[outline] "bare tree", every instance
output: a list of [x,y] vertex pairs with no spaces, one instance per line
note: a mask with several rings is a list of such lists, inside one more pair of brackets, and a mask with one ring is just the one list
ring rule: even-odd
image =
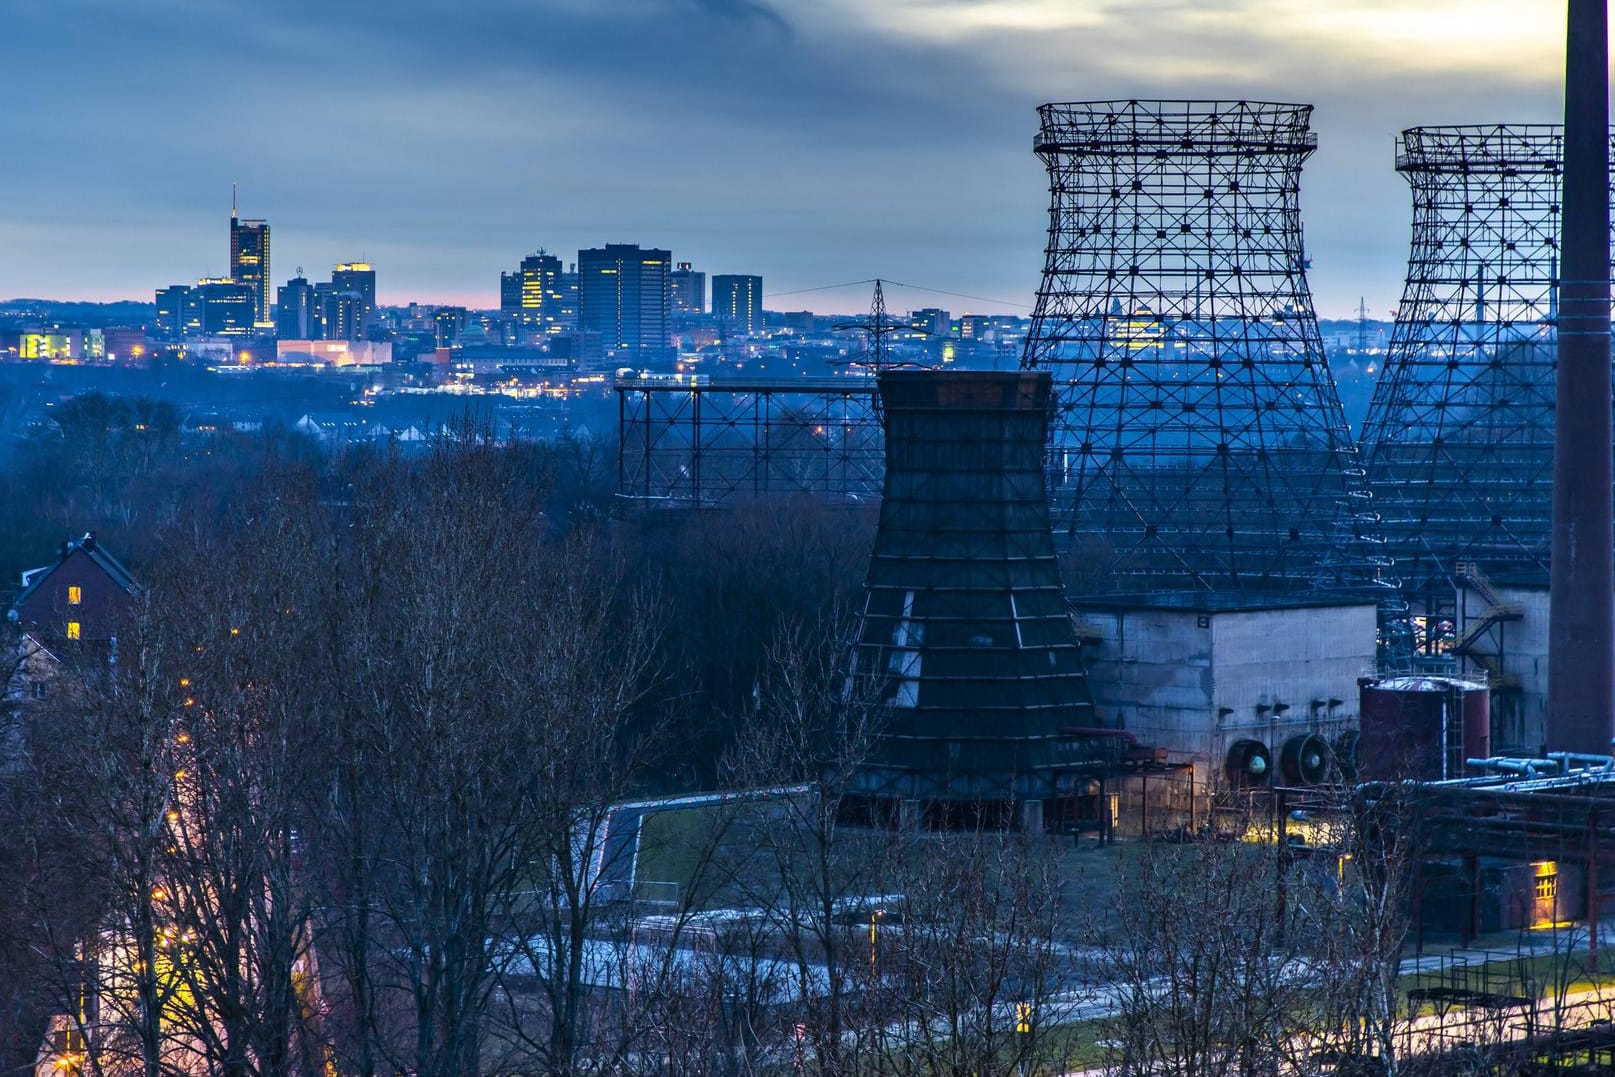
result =
[[229,1077],[278,1077],[319,1068],[320,1057],[302,1058],[294,1050],[313,997],[305,966],[310,932],[309,892],[299,872],[300,842],[315,775],[308,749],[320,740],[319,688],[306,675],[312,651],[303,612],[311,601],[305,552],[312,544],[310,506],[318,503],[317,476],[284,472],[227,527],[198,527],[149,586],[189,645],[171,655],[169,676],[186,687],[177,727],[178,752],[160,909],[168,918],[158,929],[183,986],[172,1009],[210,1068]]
[[1059,939],[1060,878],[1054,844],[1045,835],[998,829],[974,829],[910,837],[892,844],[899,894],[871,919],[870,946],[871,993],[882,1002],[879,1070],[908,1077],[1023,1072],[1064,1065],[1059,1039],[1039,1034],[1065,1022],[1074,1008],[1075,951]]
[[1117,877],[1115,934],[1110,941],[1106,976],[1119,999],[1113,1035],[1121,1044],[1112,1068],[1119,1074],[1159,1074],[1206,1077],[1276,1073],[1293,1037],[1305,1030],[1314,969],[1294,947],[1297,908],[1282,885],[1286,863],[1281,850],[1269,845],[1146,843]]
[[[172,774],[177,764],[176,728],[184,691],[167,666],[172,641],[154,598],[148,593],[137,596],[135,610],[122,629],[115,665],[110,654],[90,654],[53,672],[41,700],[29,710],[27,775],[44,795],[29,801],[26,814],[36,841],[56,840],[69,851],[68,870],[56,876],[40,871],[29,893],[39,931],[38,946],[51,960],[57,1011],[65,1016],[83,1050],[85,1067],[96,1073],[137,1072],[154,1077],[173,1064],[178,1043],[167,1023],[177,987],[161,954],[159,897],[163,892],[173,798]],[[94,897],[82,916],[61,917],[75,895]],[[44,867],[45,846],[34,844],[35,864]]]
[[[543,517],[541,491],[519,468],[520,459],[473,438],[422,463],[383,460],[355,481],[331,580],[323,589],[328,678],[336,685],[317,860],[329,873],[319,937],[327,975],[339,984],[329,1028],[348,1033],[339,1056],[359,1070],[452,1074],[514,1068],[570,1073],[586,1045],[585,950],[596,907],[610,806],[643,778],[655,730],[636,726],[631,706],[645,680],[653,617],[625,585],[622,567],[583,534],[557,540]],[[529,1005],[534,984],[544,1004]]]
[[729,758],[729,782],[737,787],[779,787],[781,796],[754,801],[742,822],[752,853],[727,866],[736,897],[762,913],[792,969],[794,1024],[804,1042],[804,1065],[825,1076],[856,1073],[868,1039],[856,1035],[862,1023],[860,989],[867,983],[868,955],[858,947],[858,923],[886,887],[885,833],[846,825],[843,816],[886,716],[880,702],[860,696],[861,687],[848,679],[846,660],[851,619],[834,611],[820,620],[786,622],[777,633],[756,692],[755,713]]

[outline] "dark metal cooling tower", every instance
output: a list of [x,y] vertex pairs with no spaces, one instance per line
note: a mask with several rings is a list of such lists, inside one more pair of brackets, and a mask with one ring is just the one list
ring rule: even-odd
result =
[[866,600],[853,662],[855,684],[889,704],[890,721],[858,783],[865,796],[923,801],[1039,801],[1056,794],[1062,758],[1069,764],[1078,744],[1060,730],[1095,725],[1092,702],[1058,573],[1042,466],[1052,385],[1048,372],[980,372],[899,370],[879,375],[886,439],[886,468],[880,522],[867,574]]

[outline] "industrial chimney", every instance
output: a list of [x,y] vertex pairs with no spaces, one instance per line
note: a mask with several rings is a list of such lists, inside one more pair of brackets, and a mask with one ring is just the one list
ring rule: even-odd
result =
[[1551,750],[1608,755],[1615,721],[1615,526],[1612,522],[1612,428],[1610,298],[1608,0],[1569,0],[1566,66],[1563,204],[1561,220],[1562,275],[1559,301],[1550,598],[1547,740]]
[[1043,801],[1058,794],[1063,757],[1068,769],[1077,744],[1060,730],[1097,725],[1055,557],[1043,468],[1051,389],[1049,373],[895,370],[878,375],[887,450],[884,493],[853,662],[854,684],[888,704],[889,722],[857,784],[863,796],[922,809],[987,809],[1007,820],[1019,804],[1024,825],[1037,826]]

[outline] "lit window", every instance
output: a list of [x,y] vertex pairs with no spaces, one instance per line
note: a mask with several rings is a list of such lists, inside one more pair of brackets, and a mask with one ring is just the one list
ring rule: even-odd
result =
[[68,604],[75,605],[81,604],[82,600],[82,588],[77,585],[72,585],[68,587]]
[[71,621],[67,623],[66,630],[67,639],[72,640],[79,640],[81,637],[81,626],[79,621]]

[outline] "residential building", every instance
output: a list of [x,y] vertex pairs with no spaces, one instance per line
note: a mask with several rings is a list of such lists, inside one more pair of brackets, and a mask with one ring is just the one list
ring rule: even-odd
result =
[[763,328],[762,310],[763,280],[760,276],[735,275],[715,275],[712,279],[712,311],[727,334],[750,336]]
[[56,562],[23,573],[21,590],[8,613],[8,620],[23,636],[23,658],[30,667],[43,655],[56,662],[87,653],[103,659],[114,650],[119,633],[125,631],[136,586],[133,576],[123,564],[100,545],[92,531],[76,540],[63,541]]
[[690,262],[679,262],[670,276],[671,303],[673,312],[677,314],[701,314],[706,312],[706,274],[701,271],[694,271]]

